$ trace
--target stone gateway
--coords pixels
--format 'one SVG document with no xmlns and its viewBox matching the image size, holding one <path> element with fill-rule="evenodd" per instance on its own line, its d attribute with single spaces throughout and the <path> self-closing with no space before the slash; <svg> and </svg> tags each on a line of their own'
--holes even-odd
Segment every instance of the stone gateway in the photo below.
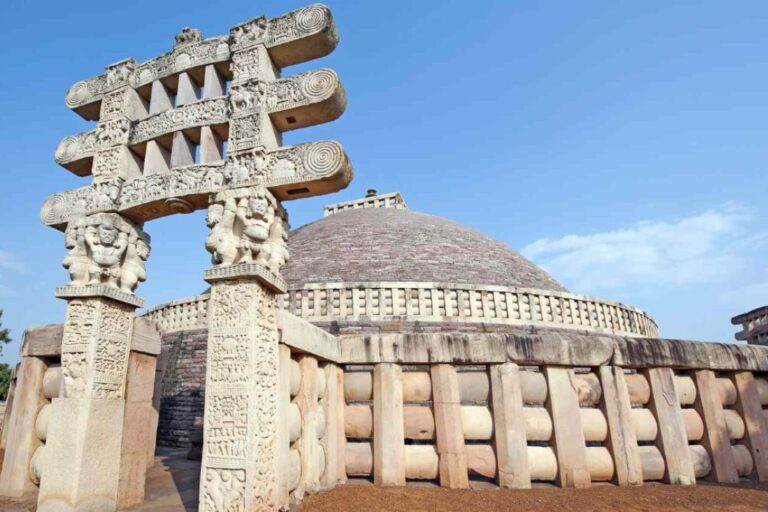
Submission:
<svg viewBox="0 0 768 512">
<path fill-rule="evenodd" d="M 145 502 L 145 483 L 158 447 L 189 448 L 189 458 L 199 460 L 198 510 L 209 512 L 289 511 L 307 495 L 360 479 L 393 486 L 426 479 L 448 488 L 467 488 L 477 479 L 509 489 L 529 488 L 538 481 L 582 489 L 600 481 L 635 487 L 651 481 L 688 486 L 704 479 L 719 483 L 768 479 L 768 347 L 764 347 L 765 307 L 735 318 L 750 345 L 660 339 L 657 324 L 647 313 L 626 304 L 575 294 L 505 244 L 449 220 L 410 210 L 402 194 L 371 191 L 363 198 L 325 206 L 323 218 L 291 232 L 286 204 L 291 200 L 336 192 L 351 183 L 353 168 L 341 145 L 333 140 L 283 146 L 282 132 L 336 120 L 345 110 L 346 96 L 336 72 L 322 68 L 283 77 L 284 68 L 328 55 L 339 44 L 330 9 L 317 3 L 275 18 L 257 17 L 234 26 L 228 35 L 206 38 L 197 29 L 182 28 L 169 52 L 141 64 L 130 58 L 107 66 L 101 75 L 74 84 L 66 94 L 66 105 L 97 128 L 65 138 L 55 150 L 55 162 L 80 177 L 92 176 L 89 185 L 50 196 L 42 205 L 41 220 L 64 234 L 63 265 L 71 279 L 54 292 L 68 303 L 64 323 L 29 328 L 25 334 L 3 421 L 0 496 L 36 496 L 39 511 L 116 511 Z M 200 243 L 211 255 L 211 266 L 201 271 L 210 288 L 200 295 L 145 309 L 135 289 L 149 277 L 144 266 L 152 251 L 148 220 L 205 209 L 208 234 Z"/>
</svg>

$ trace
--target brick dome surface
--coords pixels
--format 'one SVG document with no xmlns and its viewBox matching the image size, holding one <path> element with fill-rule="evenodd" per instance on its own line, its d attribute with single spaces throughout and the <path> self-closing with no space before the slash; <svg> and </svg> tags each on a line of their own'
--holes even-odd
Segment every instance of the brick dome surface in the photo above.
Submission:
<svg viewBox="0 0 768 512">
<path fill-rule="evenodd" d="M 510 248 L 486 235 L 448 219 L 407 210 L 391 209 L 358 209 L 337 213 L 292 231 L 289 237 L 290 260 L 282 272 L 290 287 L 298 287 L 307 283 L 373 281 L 409 281 L 521 287 L 553 291 L 567 291 L 544 271 Z"/>
</svg>

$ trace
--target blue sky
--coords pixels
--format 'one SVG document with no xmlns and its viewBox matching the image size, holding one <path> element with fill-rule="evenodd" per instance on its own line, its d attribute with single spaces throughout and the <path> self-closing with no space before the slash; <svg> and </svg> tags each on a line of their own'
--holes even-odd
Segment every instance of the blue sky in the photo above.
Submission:
<svg viewBox="0 0 768 512">
<path fill-rule="evenodd" d="M 646 310 L 657 319 L 664 337 L 732 341 L 731 315 L 768 303 L 766 173 L 768 162 L 768 2 L 511 2 L 407 1 L 367 2 L 342 0 L 330 2 L 341 37 L 339 48 L 328 58 L 283 70 L 286 75 L 316 67 L 332 67 L 340 74 L 350 100 L 346 114 L 336 122 L 287 134 L 286 144 L 330 138 L 343 142 L 357 173 L 351 186 L 339 194 L 287 203 L 294 228 L 320 217 L 323 204 L 359 197 L 367 188 L 402 191 L 412 209 L 452 218 L 487 233 L 521 251 L 548 270 L 571 291 L 622 301 Z M 132 55 L 141 62 L 171 49 L 174 34 L 183 26 L 199 27 L 205 36 L 224 34 L 232 24 L 262 13 L 273 17 L 306 4 L 299 1 L 242 2 L 152 1 L 126 2 L 3 2 L 0 6 L 0 113 L 0 181 L 6 199 L 0 223 L 0 304 L 16 342 L 5 349 L 1 359 L 14 362 L 24 327 L 64 321 L 64 302 L 53 297 L 53 289 L 68 279 L 59 262 L 65 253 L 62 233 L 42 225 L 37 214 L 46 195 L 88 183 L 53 163 L 54 149 L 61 138 L 92 127 L 64 107 L 66 89 L 78 80 L 101 73 L 104 65 Z M 148 264 L 149 280 L 138 289 L 149 305 L 197 293 L 205 287 L 201 271 L 209 265 L 202 212 L 154 221 L 146 226 L 153 239 L 153 253 Z"/>
</svg>

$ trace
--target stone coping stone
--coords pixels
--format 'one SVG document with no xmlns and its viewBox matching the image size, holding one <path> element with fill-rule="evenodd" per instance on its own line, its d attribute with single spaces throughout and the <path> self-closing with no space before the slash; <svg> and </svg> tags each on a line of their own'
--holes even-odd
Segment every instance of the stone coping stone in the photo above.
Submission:
<svg viewBox="0 0 768 512">
<path fill-rule="evenodd" d="M 134 307 L 142 307 L 144 303 L 143 299 L 131 293 L 126 292 L 118 288 L 99 284 L 94 285 L 74 286 L 65 286 L 56 288 L 55 293 L 56 297 L 65 299 L 95 297 L 103 297 L 130 305 Z"/>
<path fill-rule="evenodd" d="M 280 341 L 297 351 L 314 355 L 321 359 L 336 362 L 341 361 L 341 352 L 339 339 L 320 328 L 284 310 L 277 309 L 276 314 L 277 326 L 280 333 Z"/>
<path fill-rule="evenodd" d="M 640 338 L 563 333 L 515 334 L 481 333 L 468 334 L 452 333 L 429 333 L 340 335 L 342 363 L 365 364 L 388 362 L 403 364 L 448 363 L 460 364 L 475 363 L 498 363 L 510 361 L 523 365 L 556 365 L 578 367 L 590 367 L 612 365 L 629 368 L 668 367 L 679 369 L 695 369 L 768 371 L 768 347 L 749 345 L 652 338 Z"/>
<path fill-rule="evenodd" d="M 768 347 L 753 345 L 706 342 L 697 341 L 650 338 L 625 338 L 615 337 L 614 342 L 614 351 L 613 364 L 617 366 L 636 368 L 661 367 L 684 369 L 741 370 L 768 371 Z"/>
<path fill-rule="evenodd" d="M 255 278 L 263 285 L 277 294 L 282 294 L 286 292 L 287 286 L 284 280 L 279 276 L 272 273 L 269 269 L 262 265 L 254 263 L 238 263 L 233 265 L 215 266 L 204 271 L 204 280 L 212 284 L 216 281 Z"/>
<path fill-rule="evenodd" d="M 22 336 L 20 354 L 23 358 L 27 356 L 42 357 L 60 357 L 63 336 L 64 324 L 47 324 L 26 329 Z M 155 322 L 143 317 L 135 317 L 131 340 L 131 351 L 144 353 L 157 356 L 161 351 L 161 337 Z"/>
<path fill-rule="evenodd" d="M 612 365 L 628 368 L 670 367 L 677 369 L 711 369 L 717 371 L 768 371 L 768 347 L 751 345 L 651 338 L 634 338 L 564 333 L 519 334 L 489 333 L 397 333 L 335 336 L 285 311 L 277 310 L 277 323 L 282 342 L 301 352 L 312 354 L 324 360 L 355 365 L 388 362 L 403 364 L 431 364 L 435 363 L 474 364 L 501 363 L 511 361 L 521 365 L 555 365 L 577 367 L 590 367 Z M 21 356 L 56 356 L 60 355 L 63 324 L 48 324 L 27 329 L 23 334 Z M 134 336 L 131 349 L 153 354 L 153 345 L 139 343 L 143 338 Z M 154 338 L 149 332 L 147 338 Z"/>
</svg>

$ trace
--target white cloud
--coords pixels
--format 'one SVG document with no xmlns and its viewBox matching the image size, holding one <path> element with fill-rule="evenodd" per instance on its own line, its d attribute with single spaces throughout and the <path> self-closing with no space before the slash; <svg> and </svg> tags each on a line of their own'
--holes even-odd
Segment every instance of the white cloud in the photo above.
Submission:
<svg viewBox="0 0 768 512">
<path fill-rule="evenodd" d="M 729 205 L 717 210 L 710 210 L 675 222 L 643 221 L 626 228 L 586 235 L 572 234 L 556 239 L 540 239 L 523 248 L 523 254 L 536 262 L 571 289 L 583 293 L 592 293 L 596 291 L 673 286 L 721 281 L 737 274 L 748 263 L 745 253 L 764 241 L 765 236 L 751 234 L 747 230 L 751 218 L 742 207 Z"/>
</svg>

